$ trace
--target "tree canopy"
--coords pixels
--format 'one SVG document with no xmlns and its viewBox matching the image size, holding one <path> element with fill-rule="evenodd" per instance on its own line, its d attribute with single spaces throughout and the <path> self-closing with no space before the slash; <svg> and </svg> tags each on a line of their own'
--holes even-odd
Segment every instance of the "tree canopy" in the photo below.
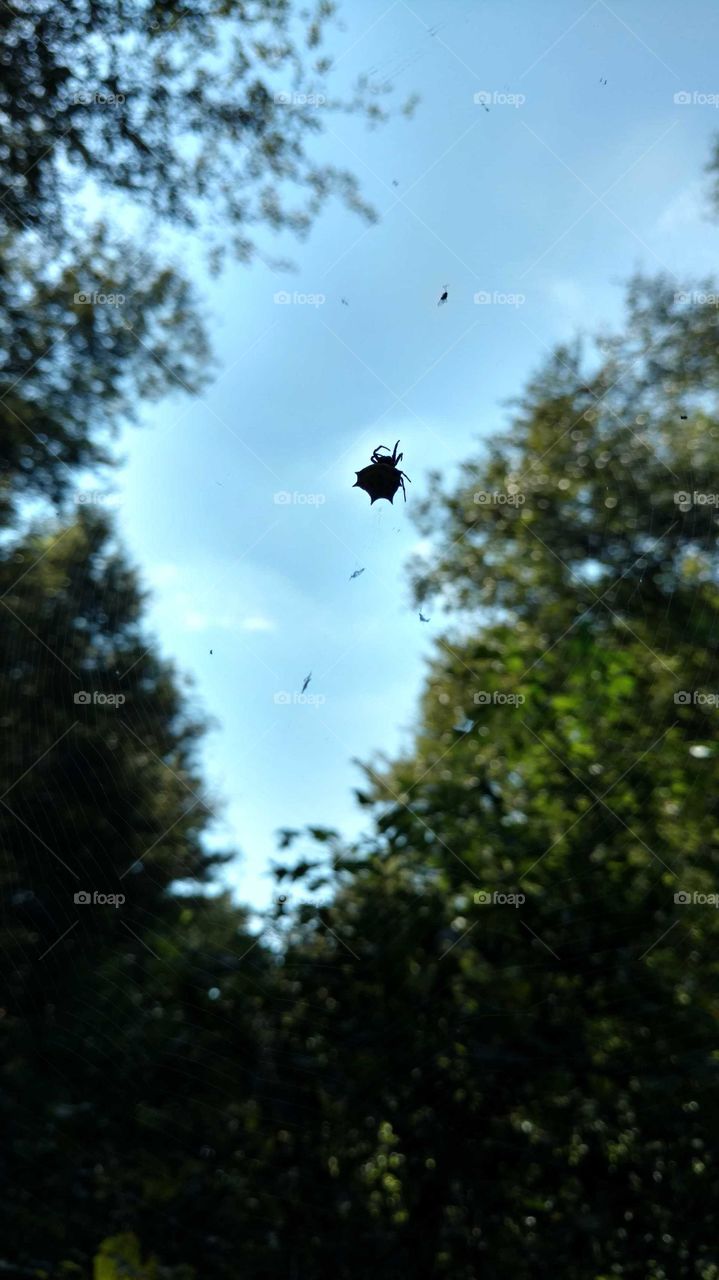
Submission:
<svg viewBox="0 0 719 1280">
<path fill-rule="evenodd" d="M 469 461 L 448 493 L 438 477 L 420 520 L 434 548 L 414 569 L 416 596 L 447 609 L 409 749 L 366 764 L 358 795 L 367 831 L 355 844 L 322 827 L 284 833 L 276 881 L 317 895 L 259 922 L 220 887 L 219 870 L 232 850 L 215 851 L 208 839 L 218 799 L 206 793 L 196 754 L 204 723 L 174 666 L 160 657 L 146 623 L 144 594 L 107 515 L 70 499 L 84 470 L 104 461 L 113 429 L 146 398 L 203 385 L 209 358 L 190 284 L 148 249 L 101 226 L 78 237 L 68 194 L 89 179 L 126 194 L 159 218 L 197 228 L 203 200 L 216 200 L 236 252 L 249 256 L 256 222 L 303 231 L 332 191 L 363 207 L 353 180 L 312 160 L 305 144 L 321 120 L 308 98 L 328 71 L 320 49 L 331 6 L 302 14 L 283 0 L 244 3 L 4 5 L 0 167 L 5 165 L 0 297 L 2 476 L 0 491 L 0 938 L 6 982 L 0 1016 L 1 1272 L 50 1280 L 172 1280 L 424 1278 L 717 1280 L 717 914 L 717 550 L 719 371 L 711 281 L 683 296 L 663 277 L 630 280 L 622 330 L 554 351 L 513 407 L 509 428 Z M 55 503 L 53 516 L 30 520 L 30 498 Z M 87 302 L 101 290 L 123 304 Z"/>
</svg>

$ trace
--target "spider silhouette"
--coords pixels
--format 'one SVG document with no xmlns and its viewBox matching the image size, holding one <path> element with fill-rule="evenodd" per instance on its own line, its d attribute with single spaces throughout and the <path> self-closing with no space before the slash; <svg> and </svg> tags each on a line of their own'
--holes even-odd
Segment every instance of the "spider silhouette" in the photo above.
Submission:
<svg viewBox="0 0 719 1280">
<path fill-rule="evenodd" d="M 400 470 L 398 465 L 404 455 L 397 452 L 399 443 L 398 439 L 391 454 L 386 446 L 380 445 L 373 451 L 369 465 L 356 473 L 357 479 L 353 487 L 360 487 L 369 493 L 372 505 L 378 498 L 386 498 L 391 504 L 400 485 L 406 502 L 405 480 L 411 482 L 406 474 Z"/>
</svg>

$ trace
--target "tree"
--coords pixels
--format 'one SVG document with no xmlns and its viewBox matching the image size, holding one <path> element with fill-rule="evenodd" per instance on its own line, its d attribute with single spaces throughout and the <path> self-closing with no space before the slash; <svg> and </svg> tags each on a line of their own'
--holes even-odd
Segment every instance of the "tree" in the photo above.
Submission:
<svg viewBox="0 0 719 1280">
<path fill-rule="evenodd" d="M 334 1207 L 345 1202 L 363 1267 L 379 1275 L 523 1277 L 715 1277 L 717 1172 L 711 1142 L 717 1119 L 715 910 L 675 903 L 675 892 L 715 892 L 717 732 L 712 701 L 719 630 L 714 482 L 719 466 L 715 316 L 701 289 L 677 297 L 668 281 L 635 279 L 629 286 L 626 331 L 602 342 L 596 357 L 560 348 L 524 394 L 507 435 L 466 466 L 457 490 L 427 500 L 423 530 L 437 541 L 430 563 L 416 565 L 417 601 L 437 595 L 458 620 L 441 640 L 425 692 L 414 747 L 399 760 L 369 764 L 363 801 L 374 816 L 375 839 L 333 854 L 339 880 L 330 909 L 311 912 L 287 956 L 301 976 L 291 1041 L 313 1043 L 326 1101 L 312 1137 L 336 1172 Z M 328 1260 L 323 1232 L 308 1229 L 302 1274 L 324 1275 Z M 358 1255 L 347 1251 L 338 1274 L 350 1276 Z"/>
<path fill-rule="evenodd" d="M 142 626 L 143 597 L 105 518 L 81 502 L 70 519 L 67 503 L 80 471 L 110 460 L 107 443 L 119 422 L 133 416 L 138 402 L 179 386 L 191 393 L 207 375 L 208 348 L 187 280 L 102 222 L 89 233 L 82 223 L 88 188 L 124 196 L 155 218 L 197 229 L 210 206 L 225 218 L 217 238 L 246 260 L 256 251 L 252 236 L 258 223 L 303 234 L 332 193 L 370 217 L 352 175 L 312 160 L 305 142 L 321 130 L 319 109 L 364 110 L 371 123 L 385 116 L 361 85 L 348 102 L 317 101 L 330 63 L 315 56 L 333 7 L 323 2 L 311 16 L 283 3 L 184 5 L 75 3 L 53 10 L 32 1 L 1 10 L 5 78 L 0 94 L 0 178 L 6 188 L 0 215 L 1 470 L 0 475 L 0 689 L 3 695 L 0 753 L 0 878 L 3 906 L 0 934 L 6 977 L 1 1034 L 0 1107 L 4 1123 L 2 1222 L 6 1274 L 109 1278 L 121 1273 L 175 1280 L 211 1273 L 226 1280 L 237 1274 L 238 1241 L 257 1276 L 277 1264 L 282 1213 L 272 1184 L 277 1170 L 287 1175 L 283 1131 L 273 1131 L 280 1078 L 277 965 L 228 896 L 205 896 L 222 855 L 208 853 L 204 839 L 212 808 L 201 787 L 194 753 L 202 725 Z M 55 502 L 65 523 L 52 519 L 19 533 L 29 497 Z"/>
<path fill-rule="evenodd" d="M 201 839 L 214 807 L 201 786 L 194 755 L 202 723 L 188 712 L 170 665 L 156 656 L 141 625 L 142 600 L 135 579 L 112 540 L 106 519 L 83 507 L 75 526 L 36 534 L 6 549 L 0 562 L 4 701 L 0 755 L 0 808 L 4 1016 L 0 1024 L 6 1047 L 0 1096 L 7 1138 L 6 1161 L 12 1151 L 16 1175 L 3 1193 L 4 1237 L 15 1241 L 20 1257 L 37 1258 L 48 1243 L 38 1209 L 39 1186 L 47 1180 L 46 1212 L 61 1226 L 62 1239 L 73 1216 L 66 1186 L 67 1132 L 92 1122 L 88 1139 L 96 1148 L 109 1102 L 102 1084 L 113 1077 L 107 1063 L 112 1015 L 107 984 L 103 1014 L 100 977 L 109 963 L 132 982 L 143 972 L 147 935 L 174 929 L 182 907 L 172 890 L 182 880 L 201 888 L 223 856 L 206 852 Z M 89 1077 L 97 1094 L 82 1092 Z"/>
<path fill-rule="evenodd" d="M 153 257 L 125 240 L 107 248 L 107 228 L 99 226 L 81 248 L 74 244 L 50 264 L 37 241 L 9 236 L 5 242 L 5 271 L 0 274 L 0 346 L 4 368 L 0 381 L 0 428 L 3 440 L 0 476 L 0 526 L 9 523 L 27 497 L 43 496 L 58 504 L 71 492 L 79 471 L 110 462 L 108 443 L 121 422 L 136 420 L 139 403 L 179 390 L 194 393 L 205 384 L 210 369 L 209 352 L 193 290 L 180 274 L 157 265 Z"/>
<path fill-rule="evenodd" d="M 144 0 L 129 8 L 118 0 L 70 0 L 60 8 L 28 0 L 17 0 L 0 15 L 4 81 L 0 99 L 0 181 L 5 191 L 2 216 L 11 230 L 36 230 L 63 249 L 68 220 L 67 182 L 77 190 L 89 178 L 103 190 L 127 196 L 160 217 L 197 229 L 207 226 L 208 199 L 229 225 L 232 251 L 247 259 L 257 250 L 252 238 L 258 223 L 302 233 L 308 230 L 326 199 L 335 194 L 366 215 L 370 213 L 351 174 L 313 159 L 307 143 L 334 110 L 362 111 L 371 124 L 384 119 L 386 114 L 364 84 L 346 100 L 331 94 L 326 81 L 333 61 L 321 48 L 336 7 L 325 0 L 302 12 L 285 0 L 185 0 Z M 217 247 L 226 245 L 226 232 L 217 227 L 212 236 Z"/>
</svg>

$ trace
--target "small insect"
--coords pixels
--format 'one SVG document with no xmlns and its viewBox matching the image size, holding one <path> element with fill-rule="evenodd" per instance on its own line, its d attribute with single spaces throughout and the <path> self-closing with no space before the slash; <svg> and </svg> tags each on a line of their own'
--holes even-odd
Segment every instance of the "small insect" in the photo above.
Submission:
<svg viewBox="0 0 719 1280">
<path fill-rule="evenodd" d="M 687 415 L 681 415 L 681 420 L 687 420 Z"/>
<path fill-rule="evenodd" d="M 479 103 L 486 112 L 489 113 L 489 108 L 486 103 L 483 96 L 479 94 L 478 99 Z"/>
<path fill-rule="evenodd" d="M 445 286 L 437 304 L 439 306 L 443 305 L 447 301 L 448 297 L 448 290 L 447 286 Z"/>
<path fill-rule="evenodd" d="M 419 615 L 419 620 L 422 622 L 427 623 L 431 621 L 431 620 L 423 615 L 420 610 Z"/>
<path fill-rule="evenodd" d="M 312 675 L 311 671 L 305 678 L 303 683 L 301 692 L 304 694 L 310 682 Z"/>
<path fill-rule="evenodd" d="M 391 503 L 400 485 L 406 502 L 405 480 L 409 481 L 409 477 L 398 468 L 404 454 L 397 452 L 399 441 L 398 439 L 391 454 L 386 446 L 380 445 L 372 452 L 370 464 L 356 473 L 357 479 L 353 487 L 360 487 L 370 495 L 371 504 L 383 497 Z"/>
<path fill-rule="evenodd" d="M 600 80 L 599 83 L 603 85 L 607 85 L 608 82 L 606 78 L 601 78 L 600 76 Z"/>
<path fill-rule="evenodd" d="M 350 581 L 360 576 L 365 570 L 363 567 L 354 571 L 350 576 Z"/>
<path fill-rule="evenodd" d="M 343 297 L 342 296 L 341 301 L 342 305 L 346 306 L 350 306 L 347 300 Z"/>
<path fill-rule="evenodd" d="M 211 656 L 213 655 L 213 651 L 212 649 L 209 651 Z"/>
<path fill-rule="evenodd" d="M 398 180 L 394 179 L 392 180 L 392 184 L 394 187 L 398 187 L 400 185 L 399 184 Z"/>
</svg>

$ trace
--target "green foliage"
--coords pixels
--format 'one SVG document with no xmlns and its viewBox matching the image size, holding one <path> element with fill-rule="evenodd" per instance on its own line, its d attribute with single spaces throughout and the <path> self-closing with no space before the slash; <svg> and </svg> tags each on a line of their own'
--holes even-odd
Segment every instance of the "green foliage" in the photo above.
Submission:
<svg viewBox="0 0 719 1280">
<path fill-rule="evenodd" d="M 387 117 L 375 98 L 359 84 L 349 97 L 338 98 L 327 85 L 332 60 L 323 49 L 335 6 L 325 0 L 302 12 L 284 0 L 182 0 L 143 0 L 129 7 L 120 0 L 67 0 L 60 8 L 18 0 L 0 13 L 0 38 L 3 48 L 3 86 L 0 96 L 0 182 L 4 191 L 3 217 L 14 231 L 35 229 L 62 248 L 70 212 L 67 191 L 80 191 L 89 177 L 102 189 L 129 197 L 162 218 L 194 228 L 207 227 L 206 204 L 208 197 L 229 228 L 231 249 L 245 259 L 255 254 L 254 228 L 263 222 L 275 230 L 307 231 L 327 199 L 335 194 L 360 213 L 371 215 L 352 174 L 313 159 L 309 143 L 336 111 L 362 112 L 371 124 Z M 227 232 L 213 232 L 215 249 L 227 247 Z"/>
<path fill-rule="evenodd" d="M 154 399 L 175 390 L 195 392 L 206 383 L 210 356 L 191 287 L 179 274 L 158 266 L 153 256 L 124 241 L 109 249 L 107 228 L 100 226 L 81 245 L 73 244 L 50 264 L 37 240 L 8 236 L 0 249 L 0 347 L 4 363 L 0 384 L 0 427 L 4 444 L 0 477 L 0 527 L 26 497 L 41 494 L 60 502 L 72 484 L 77 470 L 109 461 L 106 443 L 121 422 L 136 419 L 140 399 Z"/>
<path fill-rule="evenodd" d="M 351 1203 L 359 1266 L 388 1274 L 474 1276 L 702 1276 L 715 1266 L 717 1173 L 711 1138 L 717 1123 L 716 913 L 711 906 L 678 906 L 676 891 L 716 891 L 718 735 L 712 702 L 674 700 L 682 689 L 710 693 L 716 688 L 718 623 L 715 506 L 675 499 L 675 493 L 715 492 L 719 461 L 714 308 L 677 301 L 669 282 L 633 280 L 629 288 L 626 333 L 603 341 L 596 359 L 563 348 L 531 383 L 506 434 L 466 468 L 456 491 L 427 501 L 423 531 L 436 539 L 430 563 L 415 569 L 419 601 L 434 593 L 458 617 L 438 644 L 412 752 L 390 764 L 367 765 L 366 798 L 374 808 L 376 840 L 347 852 L 340 886 L 329 908 L 309 913 L 287 956 L 304 976 L 296 1007 L 321 1078 L 343 1082 L 325 1108 L 341 1115 L 325 1157 L 343 1180 L 336 1202 Z M 370 1134 L 387 1116 L 392 1147 L 374 1148 Z M 321 1246 L 304 1258 L 308 1274 L 323 1274 Z M 321 981 L 326 1014 L 320 1036 L 313 994 Z M 517 906 L 485 900 L 492 892 L 525 896 Z"/>
<path fill-rule="evenodd" d="M 139 1243 L 131 1232 L 104 1240 L 94 1261 L 93 1280 L 157 1280 L 157 1269 L 153 1259 L 144 1266 L 141 1261 Z"/>
<path fill-rule="evenodd" d="M 1 8 L 5 55 L 0 152 L 5 181 L 0 330 L 3 351 L 0 591 L 0 937 L 6 981 L 0 1020 L 0 1108 L 4 1274 L 103 1280 L 395 1278 L 710 1280 L 717 1275 L 717 911 L 675 902 L 675 892 L 716 892 L 719 741 L 714 704 L 678 691 L 715 692 L 719 636 L 715 505 L 692 496 L 715 491 L 719 462 L 717 309 L 661 279 L 630 281 L 625 331 L 555 353 L 517 403 L 508 432 L 466 467 L 454 492 L 435 491 L 422 518 L 435 543 L 429 562 L 416 567 L 417 600 L 436 595 L 451 618 L 431 665 L 412 749 L 394 761 L 368 764 L 361 797 L 372 828 L 355 847 L 321 825 L 310 827 L 293 867 L 276 867 L 277 880 L 323 892 L 323 900 L 276 912 L 262 938 L 229 894 L 207 895 L 223 855 L 206 851 L 213 804 L 203 790 L 195 753 L 203 724 L 144 629 L 142 594 L 106 519 L 89 510 L 8 536 L 8 523 L 31 495 L 63 501 L 81 468 L 102 461 L 112 429 L 145 397 L 201 384 L 207 357 L 187 283 L 162 267 L 99 228 L 84 250 L 70 236 L 65 170 L 130 195 L 158 216 L 194 227 L 207 194 L 229 219 L 235 250 L 249 256 L 248 226 L 305 229 L 332 190 L 362 204 L 347 176 L 314 165 L 304 147 L 322 119 L 307 103 L 289 111 L 272 90 L 307 91 L 328 72 L 320 47 L 331 5 L 301 16 L 288 3 L 70 4 Z M 120 907 L 75 902 L 78 890 L 123 894 Z M 78 292 L 124 293 L 116 308 L 76 301 Z M 74 102 L 78 89 L 124 95 L 125 103 Z M 308 194 L 299 210 L 285 204 L 286 186 Z M 288 828 L 280 842 L 292 850 L 302 833 Z M 34 233 L 56 246 L 45 259 Z"/>
</svg>

